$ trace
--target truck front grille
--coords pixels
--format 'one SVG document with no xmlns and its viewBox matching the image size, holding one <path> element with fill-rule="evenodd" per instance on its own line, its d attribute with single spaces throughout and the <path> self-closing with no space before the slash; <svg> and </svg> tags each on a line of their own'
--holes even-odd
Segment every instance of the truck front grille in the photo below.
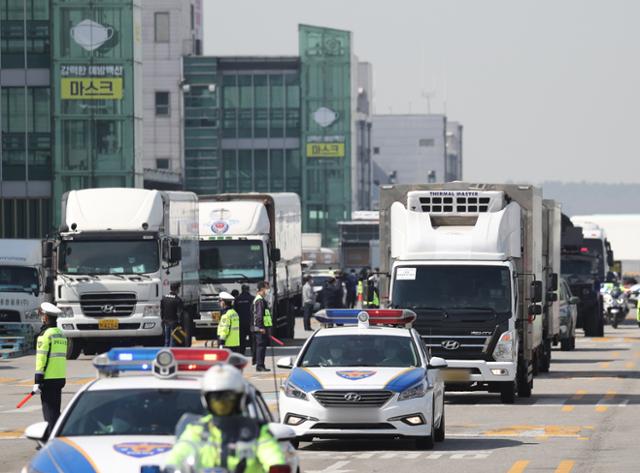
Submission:
<svg viewBox="0 0 640 473">
<path fill-rule="evenodd" d="M 313 395 L 320 404 L 326 407 L 379 407 L 385 404 L 393 395 L 393 391 L 381 390 L 323 390 L 316 391 Z"/>
<path fill-rule="evenodd" d="M 135 293 L 91 293 L 81 295 L 80 300 L 81 307 L 83 314 L 89 317 L 126 317 L 133 313 L 137 300 Z"/>
<path fill-rule="evenodd" d="M 421 335 L 425 345 L 430 351 L 433 356 L 442 357 L 446 359 L 492 359 L 487 357 L 490 346 L 491 336 L 462 336 L 456 335 L 450 336 L 446 335 L 428 336 Z"/>
</svg>

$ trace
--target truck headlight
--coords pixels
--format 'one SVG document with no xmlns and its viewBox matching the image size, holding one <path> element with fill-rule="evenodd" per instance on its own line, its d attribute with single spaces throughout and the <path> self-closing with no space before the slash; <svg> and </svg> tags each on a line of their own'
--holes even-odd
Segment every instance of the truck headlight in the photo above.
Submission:
<svg viewBox="0 0 640 473">
<path fill-rule="evenodd" d="M 59 316 L 59 317 L 66 318 L 70 318 L 74 316 L 73 308 L 70 306 L 58 306 L 58 307 L 62 312 Z"/>
<path fill-rule="evenodd" d="M 291 382 L 287 380 L 282 384 L 282 390 L 286 396 L 292 398 L 302 400 L 308 400 L 307 394 Z"/>
<path fill-rule="evenodd" d="M 428 391 L 426 383 L 423 381 L 401 392 L 398 398 L 399 401 L 414 399 L 424 397 Z"/>
<path fill-rule="evenodd" d="M 160 315 L 160 309 L 159 305 L 148 305 L 144 307 L 143 312 L 143 317 L 159 317 Z"/>
<path fill-rule="evenodd" d="M 501 361 L 505 362 L 513 360 L 514 354 L 515 337 L 513 333 L 509 331 L 502 333 L 493 353 L 493 358 L 497 361 Z"/>
</svg>

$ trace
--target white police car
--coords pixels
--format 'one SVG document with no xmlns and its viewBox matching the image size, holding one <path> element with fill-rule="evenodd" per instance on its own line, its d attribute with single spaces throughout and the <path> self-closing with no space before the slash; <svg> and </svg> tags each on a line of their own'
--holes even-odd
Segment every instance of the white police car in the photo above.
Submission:
<svg viewBox="0 0 640 473">
<path fill-rule="evenodd" d="M 329 309 L 317 313 L 316 318 L 325 325 L 356 325 L 320 329 L 309 338 L 296 358 L 288 357 L 278 359 L 278 367 L 292 369 L 291 373 L 282 385 L 279 398 L 280 402 L 281 420 L 295 430 L 298 441 L 310 441 L 315 438 L 358 438 L 381 437 L 414 439 L 418 448 L 428 449 L 433 447 L 433 442 L 445 440 L 444 385 L 439 369 L 447 367 L 444 359 L 429 356 L 418 333 L 414 329 L 400 328 L 415 321 L 415 313 L 405 310 L 351 310 Z"/>
<path fill-rule="evenodd" d="M 147 348 L 113 349 L 93 360 L 101 376 L 83 387 L 74 397 L 65 409 L 45 445 L 23 469 L 23 473 L 93 472 L 139 473 L 144 465 L 154 465 L 147 471 L 159 471 L 174 443 L 177 424 L 206 413 L 201 402 L 200 382 L 202 373 L 215 363 L 228 362 L 242 368 L 246 365 L 247 359 L 224 349 L 173 348 L 169 349 Z M 269 424 L 273 434 L 280 440 L 292 473 L 299 471 L 298 457 L 289 441 L 294 435 L 290 428 L 275 423 L 261 393 L 247 381 L 247 415 Z M 42 443 L 47 423 L 41 422 L 28 427 L 25 436 Z"/>
</svg>

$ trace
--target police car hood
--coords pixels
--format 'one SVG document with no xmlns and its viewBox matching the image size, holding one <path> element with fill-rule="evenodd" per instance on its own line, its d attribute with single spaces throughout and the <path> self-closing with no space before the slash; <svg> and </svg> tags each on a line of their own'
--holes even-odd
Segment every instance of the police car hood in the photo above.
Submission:
<svg viewBox="0 0 640 473">
<path fill-rule="evenodd" d="M 175 440 L 174 436 L 83 436 L 81 437 L 58 437 L 49 442 L 32 460 L 31 465 L 36 471 L 57 472 L 93 473 L 139 473 L 141 465 L 164 465 Z"/>
<path fill-rule="evenodd" d="M 322 389 L 349 390 L 370 389 L 385 389 L 397 392 L 401 392 L 416 384 L 426 377 L 425 369 L 418 367 L 401 368 L 395 367 L 353 367 L 337 368 L 324 367 L 320 368 L 295 368 L 291 374 L 290 381 L 305 392 L 310 392 Z"/>
</svg>

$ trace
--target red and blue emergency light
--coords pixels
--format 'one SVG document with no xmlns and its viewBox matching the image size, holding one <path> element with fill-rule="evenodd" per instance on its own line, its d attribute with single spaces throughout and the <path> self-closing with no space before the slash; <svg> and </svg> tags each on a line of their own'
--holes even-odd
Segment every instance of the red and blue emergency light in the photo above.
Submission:
<svg viewBox="0 0 640 473">
<path fill-rule="evenodd" d="M 248 364 L 247 358 L 239 354 L 234 353 L 227 349 L 168 348 L 114 348 L 94 358 L 93 363 L 101 374 L 113 375 L 123 372 L 139 372 L 152 371 L 158 360 L 158 355 L 162 353 L 170 355 L 171 363 L 177 365 L 177 371 L 205 371 L 217 363 L 228 363 L 241 370 Z"/>
<path fill-rule="evenodd" d="M 404 309 L 325 309 L 317 312 L 314 316 L 318 321 L 325 324 L 357 325 L 364 322 L 363 317 L 359 314 L 366 314 L 368 318 L 368 325 L 380 325 L 403 326 L 413 323 L 416 318 L 415 312 Z"/>
</svg>

